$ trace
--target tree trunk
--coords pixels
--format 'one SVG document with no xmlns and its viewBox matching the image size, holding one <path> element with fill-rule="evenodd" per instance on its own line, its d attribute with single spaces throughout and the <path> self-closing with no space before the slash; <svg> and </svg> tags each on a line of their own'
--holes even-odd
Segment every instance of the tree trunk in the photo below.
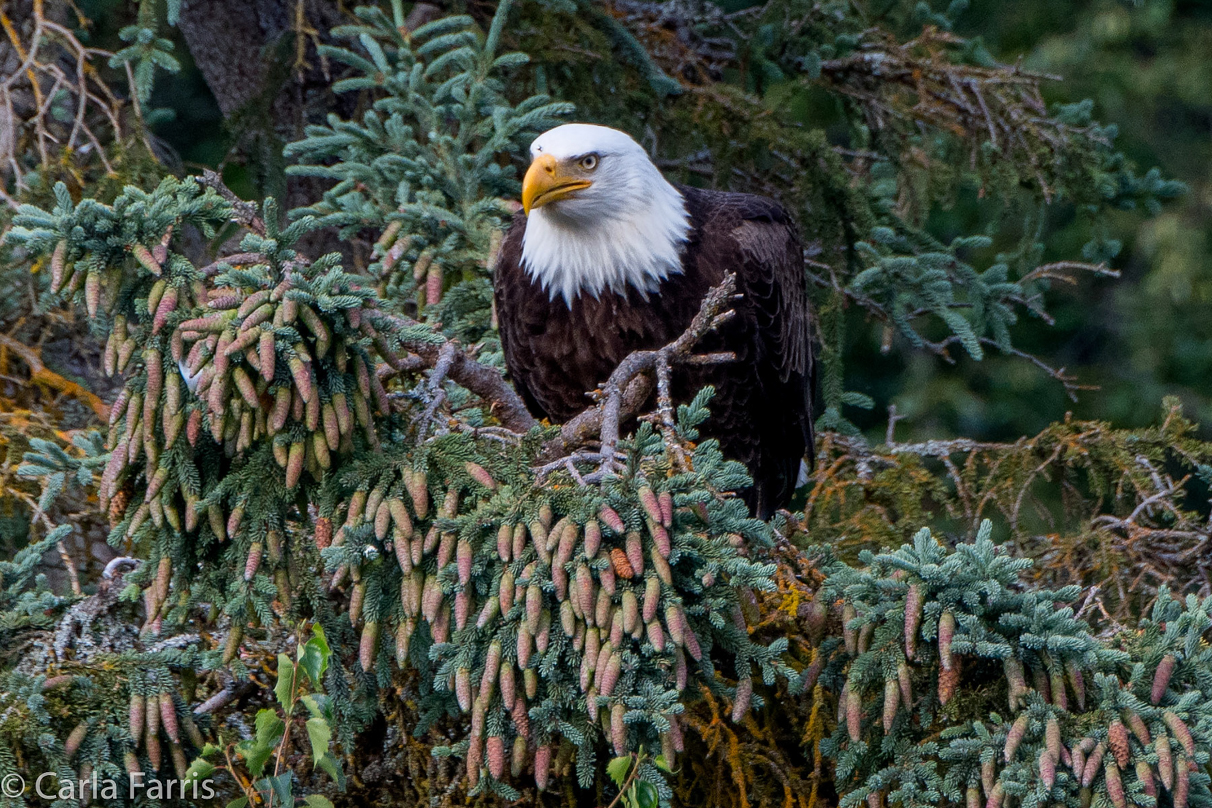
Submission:
<svg viewBox="0 0 1212 808">
<path fill-rule="evenodd" d="M 259 188 L 282 201 L 283 210 L 310 204 L 321 197 L 325 184 L 311 178 L 286 177 L 282 149 L 285 144 L 300 137 L 309 120 L 320 119 L 328 110 L 351 114 L 353 99 L 343 99 L 331 93 L 332 76 L 328 65 L 318 57 L 315 44 L 332 40 L 328 32 L 335 25 L 348 21 L 335 5 L 321 0 L 184 0 L 178 23 L 190 52 L 236 139 L 235 150 L 256 171 Z M 307 247 L 313 254 L 342 248 L 342 244 L 330 235 L 309 237 Z M 301 54 L 297 37 L 305 37 Z"/>
</svg>

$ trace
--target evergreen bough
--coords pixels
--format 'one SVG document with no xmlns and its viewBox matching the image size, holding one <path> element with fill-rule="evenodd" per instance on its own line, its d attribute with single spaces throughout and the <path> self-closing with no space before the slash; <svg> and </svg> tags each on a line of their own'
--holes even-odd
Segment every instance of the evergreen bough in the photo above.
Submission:
<svg viewBox="0 0 1212 808">
<path fill-rule="evenodd" d="M 469 16 L 446 16 L 407 33 L 377 7 L 358 7 L 359 24 L 335 28 L 332 34 L 351 41 L 350 47 L 321 46 L 321 55 L 350 66 L 354 74 L 333 84 L 334 92 L 368 95 L 369 107 L 358 120 L 343 120 L 331 113 L 326 126 L 309 126 L 305 137 L 285 149 L 299 161 L 287 173 L 336 180 L 320 202 L 295 213 L 312 216 L 350 236 L 366 228 L 379 233 L 368 270 L 387 299 L 404 310 L 433 312 L 447 292 L 452 312 L 439 318 L 477 340 L 489 324 L 481 315 L 490 296 L 487 271 L 501 233 L 515 209 L 520 186 L 514 166 L 500 158 L 521 152 L 537 134 L 562 122 L 574 107 L 539 94 L 513 104 L 506 93 L 508 79 L 530 60 L 523 52 L 501 52 L 503 33 L 513 2 L 501 2 L 485 35 Z"/>
<path fill-rule="evenodd" d="M 412 775 L 418 799 L 550 799 L 676 803 L 697 792 L 690 772 L 731 770 L 733 783 L 709 796 L 812 806 L 832 791 L 840 805 L 1036 805 L 1208 805 L 1211 602 L 1160 595 L 1133 631 L 1100 637 L 1072 608 L 1081 591 L 1030 586 L 1030 562 L 992 543 L 990 522 L 951 549 L 923 529 L 909 545 L 842 563 L 788 514 L 762 524 L 731 494 L 749 483 L 744 470 L 696 432 L 710 410 L 710 389 L 670 413 L 644 418 L 606 475 L 578 455 L 550 464 L 555 429 L 508 430 L 497 423 L 487 388 L 455 384 L 449 369 L 478 351 L 488 374 L 499 361 L 491 331 L 489 271 L 518 186 L 512 156 L 573 107 L 511 86 L 528 80 L 526 55 L 505 52 L 511 3 L 499 3 L 484 33 L 470 16 L 452 16 L 404 33 L 401 10 L 357 9 L 358 23 L 335 31 L 352 45 L 321 52 L 349 69 L 333 89 L 362 94 L 360 118 L 331 117 L 289 148 L 296 173 L 335 180 L 321 201 L 283 217 L 271 199 L 259 208 L 236 199 L 215 179 L 166 179 L 151 192 L 129 186 L 107 204 L 56 188 L 53 208 L 20 207 L 6 243 L 49 268 L 51 288 L 84 308 L 121 385 L 106 430 L 79 434 L 72 450 L 35 442 L 22 475 L 41 482 L 43 513 L 68 489 L 97 496 L 120 554 L 84 597 L 52 592 L 35 565 L 72 530 L 63 524 L 0 565 L 0 637 L 29 651 L 0 677 L 0 772 L 166 778 L 249 772 L 234 799 L 291 798 L 298 784 L 316 806 L 348 786 L 329 746 L 355 756 L 362 733 L 387 725 L 385 758 Z M 1091 215 L 1140 202 L 1151 208 L 1180 190 L 1154 173 L 1136 177 L 1083 106 L 1044 111 L 1035 78 L 993 64 L 977 45 L 928 33 L 909 43 L 875 32 L 846 5 L 773 3 L 727 28 L 752 54 L 756 84 L 796 77 L 848 97 L 854 145 L 878 155 L 848 162 L 822 135 L 774 122 L 744 93 L 712 95 L 687 78 L 683 95 L 738 128 L 714 151 L 720 171 L 753 164 L 748 140 L 779 144 L 770 176 L 793 176 L 780 195 L 819 239 L 812 275 L 821 294 L 827 407 L 821 426 L 853 433 L 842 407 L 869 403 L 842 385 L 843 306 L 853 301 L 915 345 L 944 354 L 953 342 L 978 359 L 990 345 L 1009 352 L 1018 310 L 1046 317 L 1042 296 L 1054 274 L 1035 238 L 979 269 L 970 255 L 992 246 L 983 235 L 940 245 L 925 233 L 914 194 L 962 175 L 922 176 L 911 153 L 945 165 L 966 154 L 971 178 L 1033 201 L 1069 198 Z M 632 58 L 648 98 L 667 99 L 675 75 L 694 75 L 722 21 L 707 8 L 694 20 L 689 61 L 675 72 L 647 53 L 649 28 L 593 11 L 593 29 Z M 976 94 L 1004 84 L 986 121 L 910 101 L 901 68 L 931 84 L 960 76 Z M 320 226 L 374 242 L 366 272 L 354 272 L 341 255 L 307 256 L 296 244 Z M 117 62 L 137 62 L 137 87 L 146 99 L 154 64 L 173 67 L 148 13 Z M 226 233 L 243 228 L 238 252 L 201 260 L 186 236 Z M 311 765 L 267 771 L 268 757 L 308 737 Z M 886 27 L 949 24 L 919 4 Z M 276 706 L 251 683 L 271 665 L 277 671 Z M 1083 254 L 1095 270 L 1116 246 L 1096 237 Z M 793 7 L 805 17 L 797 41 L 776 23 Z M 555 22 L 588 4 L 543 3 Z M 251 723 L 231 703 L 263 701 Z M 922 316 L 937 317 L 945 336 L 929 338 Z M 562 87 L 558 70 L 534 83 Z"/>
</svg>

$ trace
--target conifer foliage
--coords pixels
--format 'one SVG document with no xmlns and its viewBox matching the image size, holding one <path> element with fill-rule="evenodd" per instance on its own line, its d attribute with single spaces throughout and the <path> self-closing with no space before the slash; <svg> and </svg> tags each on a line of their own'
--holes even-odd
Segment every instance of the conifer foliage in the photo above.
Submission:
<svg viewBox="0 0 1212 808">
<path fill-rule="evenodd" d="M 863 555 L 864 567 L 839 566 L 828 577 L 823 593 L 842 602 L 844 668 L 838 670 L 838 725 L 822 749 L 835 760 L 841 804 L 968 804 L 997 808 L 1011 800 L 1023 805 L 1089 805 L 1095 796 L 1117 808 L 1167 798 L 1176 806 L 1212 803 L 1206 770 L 1209 717 L 1202 676 L 1204 634 L 1212 625 L 1212 600 L 1175 601 L 1164 590 L 1134 636 L 1109 646 L 1097 640 L 1070 606 L 1080 589 L 1022 589 L 1021 574 L 1032 562 L 1001 553 L 990 539 L 992 524 L 985 521 L 974 541 L 946 551 L 925 528 L 897 551 Z"/>
<path fill-rule="evenodd" d="M 717 496 L 745 484 L 744 468 L 723 458 L 712 440 L 673 456 L 660 432 L 645 424 L 600 484 L 587 486 L 573 466 L 537 481 L 531 468 L 540 433 L 487 440 L 449 427 L 420 442 L 416 436 L 433 412 L 427 401 L 408 401 L 407 387 L 421 385 L 404 354 L 410 341 L 442 338 L 381 312 L 375 294 L 342 271 L 336 254 L 309 263 L 288 245 L 315 222 L 307 217 L 279 232 L 272 203 L 253 223 L 236 256 L 197 268 L 171 250 L 171 233 L 189 223 L 214 228 L 237 211 L 207 188 L 169 180 L 148 196 L 132 189 L 112 206 L 60 204 L 53 213 L 24 208 L 14 237 L 25 246 L 63 252 L 65 278 L 85 273 L 85 305 L 113 319 L 108 351 L 127 383 L 115 403 L 98 494 L 111 519 L 110 544 L 143 559 L 126 582 L 142 588 L 145 640 L 213 624 L 225 640 L 203 656 L 204 667 L 244 671 L 252 659 L 241 659 L 248 626 L 311 616 L 358 650 L 349 674 L 364 690 L 387 685 L 400 667 L 418 666 L 428 677 L 419 687 L 423 716 L 418 732 L 455 708 L 470 715 L 469 737 L 438 752 L 463 756 L 472 794 L 487 785 L 509 799 L 519 794 L 507 781 L 530 772 L 539 790 L 550 783 L 555 750 L 563 743 L 576 749 L 577 780 L 586 789 L 594 784 L 598 749 L 662 748 L 670 760 L 680 747 L 680 695 L 693 681 L 728 691 L 714 676 L 713 656 L 734 671 L 748 695 L 754 673 L 767 682 L 795 675 L 779 658 L 785 642 L 757 646 L 746 633 L 741 599 L 770 586 L 772 567 L 746 558 L 744 547 L 769 541 L 767 526 L 749 517 L 741 500 Z M 105 241 L 104 234 L 135 199 L 158 217 L 137 238 L 156 242 L 157 251 Z M 679 411 L 678 440 L 691 440 L 708 411 L 709 391 Z M 382 386 L 380 364 L 408 379 L 398 407 Z M 161 769 L 159 735 L 151 731 L 143 738 L 147 769 Z M 132 678 L 130 713 L 147 714 L 146 696 Z M 92 276 L 114 279 L 94 298 Z M 357 708 L 334 694 L 337 715 Z M 132 722 L 128 742 L 139 748 L 139 722 Z M 182 759 L 179 738 L 172 737 L 174 762 Z M 119 740 L 109 754 L 131 752 Z"/>
<path fill-rule="evenodd" d="M 505 0 L 483 21 L 457 14 L 406 31 L 401 6 L 360 8 L 320 55 L 345 68 L 333 90 L 359 96 L 359 114 L 314 127 L 287 149 L 296 173 L 334 181 L 321 200 L 290 212 L 238 200 L 215 174 L 126 188 L 107 203 L 54 187 L 54 205 L 18 208 L 5 247 L 49 270 L 51 293 L 84 311 L 117 387 L 106 423 L 64 445 L 34 442 L 21 475 L 42 485 L 41 517 L 67 492 L 97 501 L 117 557 L 78 594 L 56 591 L 36 565 L 74 529 L 60 524 L 0 566 L 0 642 L 29 650 L 0 675 L 0 776 L 53 770 L 64 783 L 78 779 L 214 780 L 222 805 L 357 804 L 407 795 L 415 804 L 724 805 L 922 805 L 1212 808 L 1207 769 L 1212 742 L 1212 600 L 1175 600 L 1164 589 L 1130 630 L 1095 633 L 1075 587 L 1044 588 L 1014 541 L 995 546 L 990 521 L 949 547 L 926 529 L 893 551 L 907 518 L 936 521 L 923 499 L 952 508 L 945 479 L 926 467 L 873 455 L 841 413 L 864 400 L 841 385 L 841 308 L 854 301 L 916 346 L 939 353 L 958 343 L 977 359 L 988 346 L 1009 351 L 1017 310 L 1042 314 L 1051 273 L 1035 243 L 979 272 L 964 256 L 990 245 L 985 236 L 935 244 L 897 200 L 914 178 L 891 163 L 922 143 L 941 154 L 976 142 L 972 169 L 993 183 L 991 146 L 969 130 L 909 143 L 942 118 L 925 108 L 881 138 L 871 107 L 850 109 L 883 157 L 875 167 L 845 164 L 821 133 L 782 133 L 758 116 L 743 131 L 782 137 L 828 193 L 791 188 L 788 202 L 813 230 L 827 364 L 826 445 L 803 512 L 756 521 L 734 493 L 748 485 L 745 469 L 699 435 L 714 391 L 672 403 L 662 366 L 655 367 L 657 408 L 624 437 L 607 388 L 577 431 L 533 423 L 501 376 L 488 281 L 527 139 L 570 114 L 519 52 L 509 52 L 511 3 Z M 1073 110 L 1042 111 L 1032 78 L 999 96 L 991 126 L 1010 127 L 1026 106 L 1043 115 L 1009 152 L 1026 161 L 1046 147 L 1066 156 L 1029 192 L 1046 196 L 1064 186 L 1093 212 L 1134 199 L 1154 204 L 1179 190 L 1152 174 L 1138 180 L 1110 150 L 1108 134 Z M 812 50 L 753 53 L 767 78 L 795 69 L 848 97 L 872 83 L 899 117 L 904 99 L 861 68 L 881 46 L 930 80 L 1007 81 L 1005 69 L 960 62 L 962 48 L 933 29 L 913 44 L 853 32 Z M 735 116 L 752 98 L 707 94 L 691 69 L 719 19 L 707 12 L 683 38 L 682 70 L 645 38 L 653 32 L 621 11 L 592 18 L 638 61 L 645 93 L 664 97 L 681 76 L 703 115 Z M 1152 463 L 1147 472 L 1112 471 L 1134 485 L 1133 513 L 1166 504 L 1189 536 L 1202 536 L 1176 485 L 1147 487 L 1170 450 L 1203 470 L 1207 451 L 1169 420 L 1157 438 L 1097 437 L 1112 460 Z M 148 15 L 118 62 L 139 60 L 140 88 L 168 58 Z M 350 254 L 308 255 L 302 237 L 327 227 L 355 243 Z M 1040 469 L 1033 443 L 1004 466 Z M 895 478 L 897 508 L 885 507 L 879 474 Z M 756 14 L 729 29 L 758 24 L 768 45 L 781 40 Z M 1065 425 L 1039 445 L 1080 445 Z M 930 314 L 946 331 L 931 343 L 918 320 Z M 983 484 L 1004 511 L 1005 486 L 991 474 Z M 581 4 L 540 4 L 558 19 Z M 800 9 L 819 36 L 822 8 Z M 721 314 L 704 303 L 703 332 Z"/>
<path fill-rule="evenodd" d="M 309 127 L 305 138 L 286 147 L 287 155 L 299 158 L 289 173 L 337 180 L 316 205 L 301 211 L 352 234 L 365 227 L 380 231 L 369 271 L 387 298 L 407 309 L 436 311 L 446 289 L 466 281 L 471 286 L 454 294 L 482 307 L 487 298 L 487 262 L 521 191 L 512 165 L 501 166 L 501 155 L 521 153 L 535 135 L 561 122 L 573 107 L 537 93 L 514 105 L 505 93 L 508 77 L 529 60 L 525 53 L 498 53 L 513 0 L 499 3 L 486 36 L 468 16 L 447 16 L 407 33 L 377 7 L 358 8 L 359 24 L 334 29 L 334 34 L 351 41 L 350 47 L 321 47 L 321 54 L 351 67 L 354 74 L 333 84 L 336 93 L 373 92 L 374 101 L 358 121 L 329 116 L 328 125 Z M 466 301 L 455 316 L 467 320 Z M 477 337 L 486 324 L 473 320 Z"/>
</svg>

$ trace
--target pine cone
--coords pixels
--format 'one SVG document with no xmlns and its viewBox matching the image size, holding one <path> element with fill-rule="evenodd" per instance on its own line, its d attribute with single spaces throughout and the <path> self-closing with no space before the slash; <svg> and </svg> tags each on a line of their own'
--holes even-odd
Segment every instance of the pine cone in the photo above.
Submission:
<svg viewBox="0 0 1212 808">
<path fill-rule="evenodd" d="M 1108 727 L 1108 746 L 1112 753 L 1116 763 L 1121 769 L 1127 766 L 1130 756 L 1130 747 L 1128 731 L 1125 725 L 1117 719 L 1112 721 Z"/>
</svg>

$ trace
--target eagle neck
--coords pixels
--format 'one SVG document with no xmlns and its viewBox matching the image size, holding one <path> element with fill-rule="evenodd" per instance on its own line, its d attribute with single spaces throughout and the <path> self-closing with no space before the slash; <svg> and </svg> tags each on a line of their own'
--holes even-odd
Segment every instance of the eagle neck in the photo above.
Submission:
<svg viewBox="0 0 1212 808">
<path fill-rule="evenodd" d="M 684 248 L 690 236 L 691 224 L 684 196 L 653 167 L 656 183 L 648 183 L 644 195 L 637 195 L 633 204 L 600 211 L 597 217 L 572 219 L 559 214 L 554 205 L 534 209 L 527 220 L 523 238 L 522 264 L 526 273 L 547 292 L 552 302 L 561 297 L 570 310 L 577 296 L 585 294 L 597 300 L 604 292 L 625 295 L 632 286 L 645 298 L 670 276 L 681 273 Z"/>
</svg>

